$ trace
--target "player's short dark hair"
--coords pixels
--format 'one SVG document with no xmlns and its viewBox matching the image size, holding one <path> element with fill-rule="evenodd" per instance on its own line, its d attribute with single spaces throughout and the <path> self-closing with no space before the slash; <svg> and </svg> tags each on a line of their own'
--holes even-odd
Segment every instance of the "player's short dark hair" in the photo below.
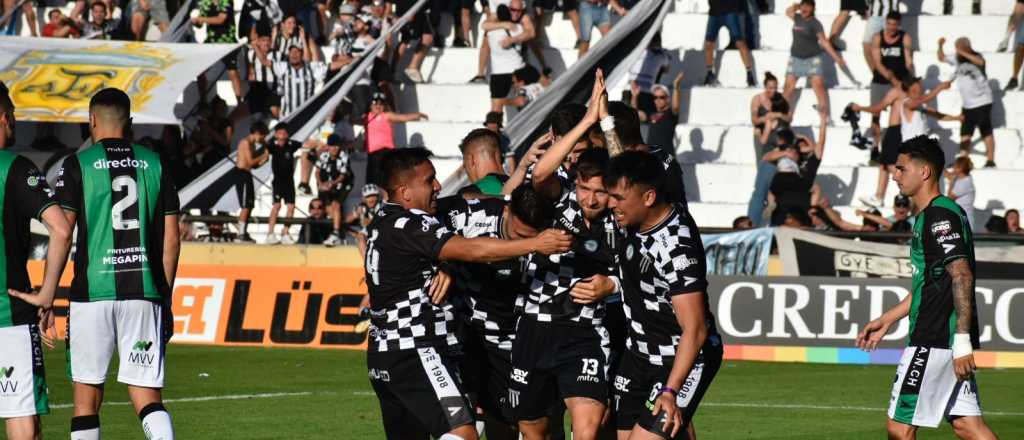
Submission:
<svg viewBox="0 0 1024 440">
<path fill-rule="evenodd" d="M 925 135 L 919 135 L 902 143 L 898 154 L 907 154 L 911 159 L 926 163 L 931 169 L 933 176 L 936 180 L 940 177 L 945 164 L 945 156 L 937 140 Z"/>
<path fill-rule="evenodd" d="M 602 148 L 590 148 L 582 152 L 577 159 L 575 166 L 575 172 L 578 178 L 582 180 L 588 180 L 594 177 L 599 177 L 603 178 L 607 175 L 609 163 L 609 155 L 607 150 Z"/>
<path fill-rule="evenodd" d="M 614 118 L 615 127 L 614 130 L 623 146 L 638 145 L 644 144 L 641 129 L 641 124 L 637 111 L 622 101 L 613 101 L 608 103 L 608 114 Z"/>
<path fill-rule="evenodd" d="M 500 138 L 498 134 L 486 128 L 478 128 L 471 131 L 464 137 L 459 146 L 460 150 L 464 155 L 469 147 L 477 145 L 483 145 L 496 150 L 500 152 Z"/>
<path fill-rule="evenodd" d="M 380 174 L 379 183 L 383 185 L 386 191 L 390 194 L 395 194 L 395 190 L 399 185 L 406 174 L 410 173 L 414 168 L 423 163 L 429 162 L 432 155 L 431 151 L 423 147 L 417 147 L 413 148 L 403 148 L 390 150 L 382 153 L 383 155 L 380 161 Z"/>
<path fill-rule="evenodd" d="M 886 20 L 892 20 L 901 21 L 902 19 L 902 15 L 899 11 L 895 10 L 891 10 L 886 16 Z"/>
<path fill-rule="evenodd" d="M 511 214 L 524 223 L 529 226 L 536 229 L 544 229 L 550 227 L 553 223 L 555 215 L 555 211 L 554 204 L 536 192 L 532 185 L 520 185 L 511 193 L 509 205 Z"/>
<path fill-rule="evenodd" d="M 5 114 L 11 114 L 14 110 L 14 105 L 9 95 L 9 91 L 6 85 L 2 82 L 0 82 L 0 113 Z"/>
<path fill-rule="evenodd" d="M 89 109 L 91 113 L 97 109 L 102 109 L 110 114 L 124 123 L 128 122 L 131 109 L 131 104 L 130 97 L 122 90 L 115 88 L 106 88 L 96 93 L 90 100 Z"/>
<path fill-rule="evenodd" d="M 289 133 L 291 133 L 287 124 L 283 122 L 281 122 L 275 125 L 273 130 L 276 132 L 276 131 L 283 130 Z"/>
<path fill-rule="evenodd" d="M 569 103 L 555 109 L 549 116 L 549 124 L 554 135 L 559 136 L 563 136 L 573 129 L 583 118 L 586 113 L 586 107 L 581 104 L 575 103 Z"/>
<path fill-rule="evenodd" d="M 606 186 L 611 187 L 617 185 L 620 180 L 624 179 L 627 187 L 638 185 L 655 190 L 658 202 L 665 200 L 664 194 L 665 180 L 665 171 L 661 161 L 654 155 L 648 152 L 638 151 L 626 151 L 610 160 L 608 170 L 605 176 Z"/>
<path fill-rule="evenodd" d="M 521 68 L 514 71 L 513 74 L 518 80 L 522 81 L 527 84 L 532 84 L 538 82 L 540 79 L 540 74 L 534 66 L 528 64 Z"/>
<path fill-rule="evenodd" d="M 256 121 L 251 124 L 250 130 L 250 134 L 258 133 L 264 135 L 269 134 L 269 130 L 266 123 L 260 121 Z"/>
</svg>

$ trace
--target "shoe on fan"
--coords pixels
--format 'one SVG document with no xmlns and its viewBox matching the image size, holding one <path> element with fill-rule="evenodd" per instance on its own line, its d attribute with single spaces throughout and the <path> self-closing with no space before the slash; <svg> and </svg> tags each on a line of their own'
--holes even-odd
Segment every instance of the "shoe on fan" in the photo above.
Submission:
<svg viewBox="0 0 1024 440">
<path fill-rule="evenodd" d="M 424 82 L 421 72 L 418 70 L 409 68 L 404 70 L 405 75 L 413 82 L 418 84 Z"/>
<path fill-rule="evenodd" d="M 875 195 L 868 197 L 861 197 L 859 200 L 864 204 L 870 207 L 876 208 L 880 208 L 884 206 L 884 202 Z"/>
<path fill-rule="evenodd" d="M 328 239 L 324 241 L 324 245 L 328 247 L 332 247 L 341 244 L 342 242 L 341 238 L 336 234 L 332 233 Z"/>
<path fill-rule="evenodd" d="M 271 245 L 275 245 L 280 243 L 279 239 L 278 238 L 275 234 L 271 233 L 269 233 L 266 237 L 264 243 L 264 244 Z"/>
<path fill-rule="evenodd" d="M 295 244 L 295 240 L 290 234 L 286 233 L 280 236 L 280 238 L 279 243 L 285 245 L 290 245 Z"/>
</svg>

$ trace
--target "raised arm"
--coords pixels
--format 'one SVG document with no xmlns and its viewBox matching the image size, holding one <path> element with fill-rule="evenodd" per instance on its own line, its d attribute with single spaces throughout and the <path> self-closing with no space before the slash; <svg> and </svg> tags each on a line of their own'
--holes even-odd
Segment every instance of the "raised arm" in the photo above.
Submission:
<svg viewBox="0 0 1024 440">
<path fill-rule="evenodd" d="M 906 100 L 908 106 L 913 109 L 920 107 L 936 98 L 938 94 L 945 90 L 950 88 L 952 83 L 949 81 L 943 81 L 926 94 L 917 99 L 909 98 Z"/>
<path fill-rule="evenodd" d="M 944 44 L 946 40 L 944 37 L 940 37 L 938 40 L 937 56 L 939 63 L 946 63 L 946 56 L 944 52 Z"/>
<path fill-rule="evenodd" d="M 868 220 L 872 221 L 878 224 L 882 227 L 886 229 L 891 229 L 894 224 L 885 217 L 861 210 L 856 210 L 856 214 L 861 217 Z"/>
<path fill-rule="evenodd" d="M 411 122 L 428 119 L 428 115 L 424 113 L 420 112 L 414 113 L 401 113 L 387 112 L 386 116 L 389 122 L 396 123 Z"/>
<path fill-rule="evenodd" d="M 912 40 L 909 34 L 904 33 L 902 40 L 904 59 L 905 65 L 908 72 L 914 72 L 913 57 L 913 51 Z"/>
<path fill-rule="evenodd" d="M 797 8 L 798 10 L 799 4 L 800 3 L 793 3 L 785 10 L 785 14 L 788 18 L 793 19 L 795 19 Z"/>
<path fill-rule="evenodd" d="M 672 113 L 676 115 L 680 114 L 681 108 L 682 94 L 681 90 L 682 82 L 684 78 L 684 74 L 681 70 L 680 72 L 676 77 L 673 82 L 672 109 Z"/>
</svg>

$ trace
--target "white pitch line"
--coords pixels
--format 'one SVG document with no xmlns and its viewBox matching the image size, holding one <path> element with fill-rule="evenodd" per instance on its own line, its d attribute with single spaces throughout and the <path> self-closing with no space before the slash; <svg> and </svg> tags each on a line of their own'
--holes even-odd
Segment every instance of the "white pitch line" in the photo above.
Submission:
<svg viewBox="0 0 1024 440">
<path fill-rule="evenodd" d="M 162 401 L 165 403 L 199 402 L 230 400 L 265 399 L 271 398 L 286 397 L 303 396 L 312 395 L 312 392 L 282 392 L 278 393 L 245 394 L 241 395 L 224 395 L 206 396 L 165 399 Z M 104 402 L 103 405 L 123 406 L 132 405 L 132 402 L 117 401 L 113 402 Z M 73 407 L 73 404 L 55 404 L 50 406 L 51 409 L 61 409 Z"/>
<path fill-rule="evenodd" d="M 817 405 L 795 404 L 778 404 L 758 402 L 747 403 L 737 402 L 706 402 L 701 404 L 702 406 L 721 407 L 752 408 L 781 409 L 798 409 L 821 410 L 844 411 L 873 412 L 886 412 L 887 408 L 855 406 L 835 406 Z M 1015 417 L 1024 416 L 1024 412 L 983 411 L 984 416 L 1010 416 Z"/>
</svg>

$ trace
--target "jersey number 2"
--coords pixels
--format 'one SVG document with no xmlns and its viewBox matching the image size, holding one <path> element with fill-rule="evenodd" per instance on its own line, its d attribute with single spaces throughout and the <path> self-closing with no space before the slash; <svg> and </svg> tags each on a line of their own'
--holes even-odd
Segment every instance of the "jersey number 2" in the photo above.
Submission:
<svg viewBox="0 0 1024 440">
<path fill-rule="evenodd" d="M 132 205 L 136 203 L 138 197 L 137 192 L 137 185 L 134 179 L 129 176 L 119 176 L 112 179 L 112 188 L 113 192 L 121 192 L 123 189 L 126 193 L 125 196 L 112 205 L 111 213 L 112 225 L 115 230 L 131 230 L 139 228 L 139 220 L 135 219 L 124 219 L 124 212 Z"/>
</svg>

